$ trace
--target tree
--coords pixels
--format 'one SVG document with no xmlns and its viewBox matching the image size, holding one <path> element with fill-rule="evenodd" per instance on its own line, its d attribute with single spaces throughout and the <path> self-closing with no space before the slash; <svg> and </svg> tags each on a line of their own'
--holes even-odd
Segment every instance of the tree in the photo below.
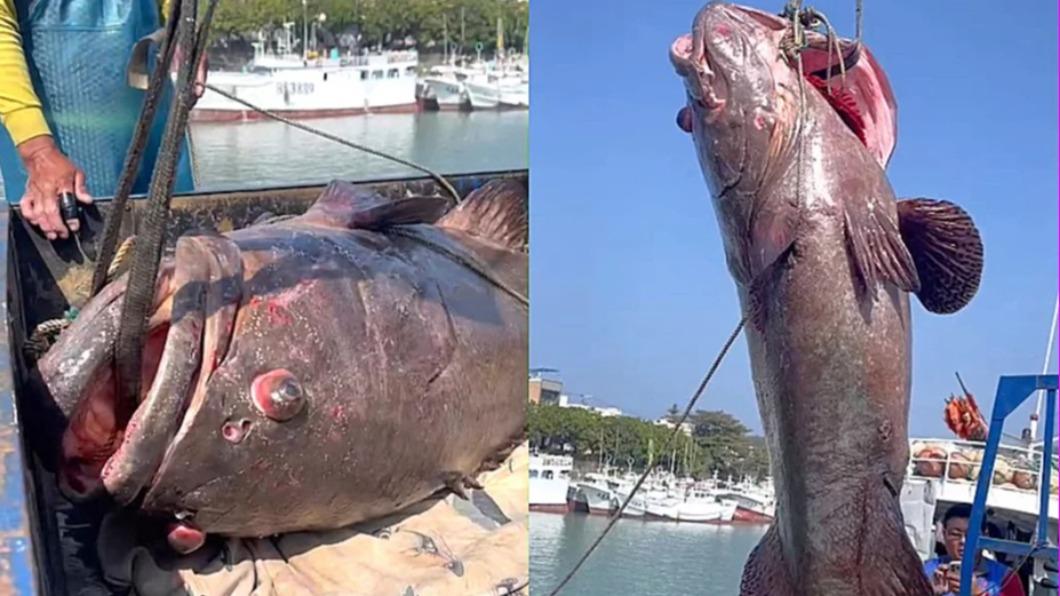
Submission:
<svg viewBox="0 0 1060 596">
<path fill-rule="evenodd" d="M 404 0 L 400 3 L 389 0 L 310 0 L 304 13 L 311 19 L 322 13 L 327 17 L 325 25 L 330 31 L 339 32 L 356 25 L 362 36 L 361 45 L 371 47 L 392 47 L 401 45 L 410 37 L 420 49 L 440 47 L 447 29 L 451 43 L 462 44 L 464 53 L 473 53 L 476 44 L 481 43 L 485 54 L 491 55 L 496 45 L 497 22 L 500 18 L 506 48 L 521 49 L 525 41 L 528 21 L 528 3 L 515 0 Z M 218 3 L 211 30 L 216 35 L 252 36 L 262 29 L 281 28 L 284 22 L 295 22 L 300 33 L 304 21 L 301 0 L 228 0 Z"/>
<path fill-rule="evenodd" d="M 703 478 L 714 472 L 764 476 L 769 470 L 763 441 L 759 438 L 748 437 L 748 429 L 728 413 L 697 411 L 691 419 L 696 429 L 691 438 L 683 432 L 632 417 L 605 417 L 584 409 L 531 404 L 528 411 L 527 428 L 532 448 L 545 451 L 573 453 L 576 458 L 624 467 L 630 464 L 638 470 L 652 464 L 679 474 Z"/>
</svg>

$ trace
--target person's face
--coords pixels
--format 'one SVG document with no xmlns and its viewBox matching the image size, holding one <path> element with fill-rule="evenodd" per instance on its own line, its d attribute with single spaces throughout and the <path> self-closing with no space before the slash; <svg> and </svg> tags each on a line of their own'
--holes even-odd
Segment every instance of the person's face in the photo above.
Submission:
<svg viewBox="0 0 1060 596">
<path fill-rule="evenodd" d="M 963 556 L 964 544 L 969 522 L 968 518 L 953 518 L 947 522 L 944 528 L 944 542 L 947 552 L 951 558 L 958 560 Z"/>
</svg>

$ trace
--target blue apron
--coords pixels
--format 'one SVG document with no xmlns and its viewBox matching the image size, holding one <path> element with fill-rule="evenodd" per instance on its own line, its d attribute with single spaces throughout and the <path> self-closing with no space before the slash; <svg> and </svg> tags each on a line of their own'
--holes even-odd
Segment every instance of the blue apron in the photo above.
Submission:
<svg viewBox="0 0 1060 596">
<path fill-rule="evenodd" d="M 25 53 L 33 85 L 41 101 L 45 117 L 60 149 L 85 172 L 88 189 L 92 197 L 110 197 L 115 193 L 126 154 L 140 113 L 145 92 L 128 86 L 126 70 L 132 49 L 137 41 L 159 29 L 158 0 L 15 0 Z M 26 173 L 9 134 L 0 134 L 0 166 L 7 203 L 19 203 L 25 189 Z M 147 192 L 170 104 L 171 85 L 166 85 L 133 190 L 134 195 Z M 186 140 L 176 174 L 174 192 L 186 192 L 195 189 Z"/>
</svg>

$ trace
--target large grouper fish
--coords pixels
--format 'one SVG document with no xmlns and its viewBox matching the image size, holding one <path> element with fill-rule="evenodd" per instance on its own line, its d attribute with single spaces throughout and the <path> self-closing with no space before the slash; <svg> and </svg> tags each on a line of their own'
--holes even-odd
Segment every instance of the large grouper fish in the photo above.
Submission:
<svg viewBox="0 0 1060 596">
<path fill-rule="evenodd" d="M 184 235 L 177 240 L 173 256 L 162 263 L 144 354 L 142 393 L 137 403 L 118 398 L 113 358 L 126 277 L 114 281 L 93 298 L 36 367 L 35 382 L 55 416 L 53 460 L 62 492 L 73 500 L 106 496 L 170 520 L 169 542 L 177 551 L 188 552 L 200 546 L 208 533 L 254 538 L 290 531 L 334 528 L 392 513 L 447 488 L 464 496 L 478 470 L 495 467 L 524 437 L 528 336 L 526 190 L 519 182 L 501 179 L 486 183 L 449 211 L 443 198 L 410 197 L 393 201 L 346 182 L 332 182 L 304 215 L 230 232 Z"/>
<path fill-rule="evenodd" d="M 920 561 L 904 529 L 899 497 L 908 458 L 907 429 L 911 363 L 910 292 L 932 313 L 952 313 L 966 305 L 977 291 L 982 271 L 982 246 L 977 229 L 966 212 L 948 201 L 919 199 L 897 201 L 884 173 L 897 133 L 895 101 L 884 73 L 866 47 L 855 42 L 829 43 L 827 37 L 811 32 L 801 52 L 802 68 L 792 59 L 789 20 L 755 10 L 726 4 L 709 4 L 695 16 L 692 34 L 679 37 L 670 47 L 670 60 L 684 81 L 688 101 L 676 120 L 692 136 L 722 234 L 728 267 L 735 280 L 744 316 L 754 382 L 777 491 L 776 519 L 747 561 L 740 586 L 742 595 L 924 595 L 932 593 Z"/>
</svg>

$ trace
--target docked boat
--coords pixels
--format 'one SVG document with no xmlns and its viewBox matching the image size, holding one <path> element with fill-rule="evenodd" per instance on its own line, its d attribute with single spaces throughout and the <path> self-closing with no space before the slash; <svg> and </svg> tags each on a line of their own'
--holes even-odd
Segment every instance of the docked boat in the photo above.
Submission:
<svg viewBox="0 0 1060 596">
<path fill-rule="evenodd" d="M 737 506 L 732 521 L 747 523 L 771 523 L 775 515 L 775 496 L 772 484 L 768 481 L 761 484 L 754 484 L 746 482 L 714 490 L 713 494 L 719 499 L 733 501 Z"/>
<path fill-rule="evenodd" d="M 319 57 L 288 54 L 273 55 L 260 52 L 260 46 L 251 64 L 241 72 L 219 71 L 209 73 L 209 84 L 246 102 L 290 118 L 309 118 L 383 112 L 410 112 L 416 110 L 416 89 L 418 56 L 415 51 L 388 51 L 354 55 Z M 196 104 L 190 116 L 193 121 L 223 121 L 256 119 L 262 117 L 259 113 L 208 88 Z"/>
<path fill-rule="evenodd" d="M 669 496 L 663 499 L 648 502 L 646 518 L 680 522 L 701 523 L 727 523 L 732 521 L 737 508 L 736 502 L 731 500 L 719 500 L 707 490 L 701 489 L 692 489 L 684 496 Z"/>
<path fill-rule="evenodd" d="M 471 110 L 527 109 L 529 105 L 529 80 L 528 61 L 520 58 L 509 58 L 505 60 L 492 62 L 476 61 L 466 64 L 458 64 L 454 61 L 432 67 L 419 79 L 417 95 L 420 105 L 427 110 Z"/>
<path fill-rule="evenodd" d="M 615 502 L 617 501 L 616 492 L 619 487 L 619 481 L 604 474 L 588 473 L 574 484 L 572 510 L 597 515 L 609 515 L 615 507 Z"/>
<path fill-rule="evenodd" d="M 529 464 L 529 510 L 536 511 L 566 513 L 568 509 L 568 492 L 570 485 L 570 477 L 573 466 L 573 457 L 561 455 L 531 454 Z"/>
<path fill-rule="evenodd" d="M 529 85 L 527 80 L 520 76 L 513 76 L 495 73 L 487 73 L 480 76 L 470 77 L 463 82 L 472 108 L 477 110 L 488 109 L 516 109 L 529 107 Z"/>
<path fill-rule="evenodd" d="M 472 106 L 466 87 L 464 83 L 469 76 L 467 69 L 459 66 L 448 64 L 433 66 L 419 79 L 417 94 L 421 107 L 428 110 L 440 110 L 444 111 L 459 110 L 470 110 Z"/>
</svg>

